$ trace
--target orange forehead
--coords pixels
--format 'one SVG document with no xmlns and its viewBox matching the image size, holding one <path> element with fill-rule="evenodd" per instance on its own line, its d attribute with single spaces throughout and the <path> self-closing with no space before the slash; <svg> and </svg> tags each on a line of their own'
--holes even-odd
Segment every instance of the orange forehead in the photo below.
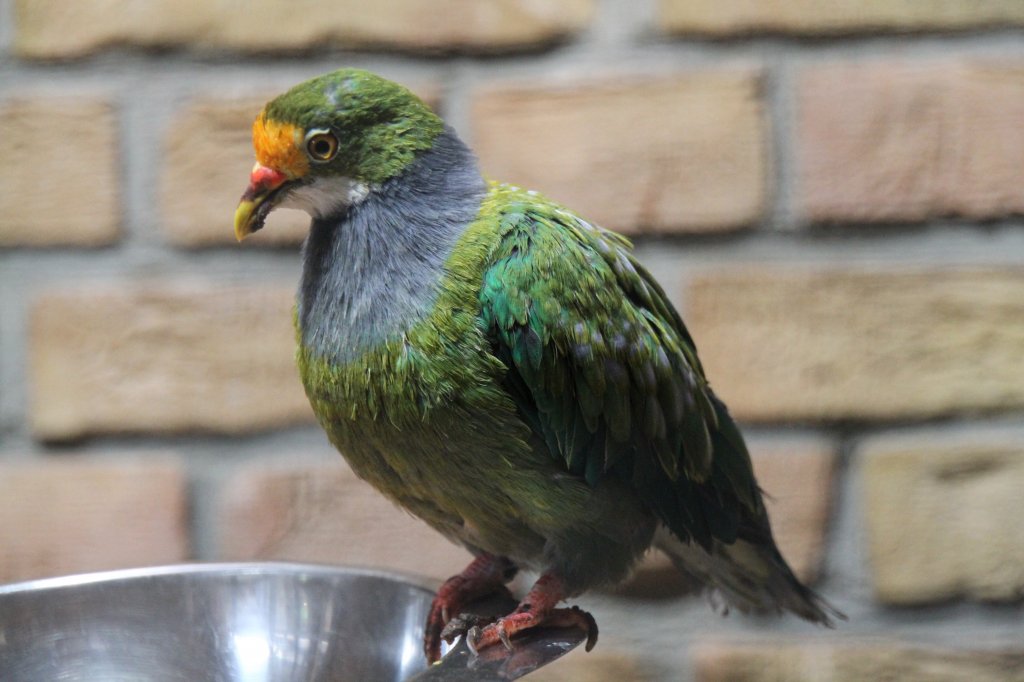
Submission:
<svg viewBox="0 0 1024 682">
<path fill-rule="evenodd" d="M 276 122 L 267 118 L 262 112 L 256 119 L 253 125 L 253 143 L 257 160 L 261 165 L 278 170 L 292 178 L 305 175 L 308 170 L 308 161 L 302 150 L 303 131 L 292 124 Z"/>
</svg>

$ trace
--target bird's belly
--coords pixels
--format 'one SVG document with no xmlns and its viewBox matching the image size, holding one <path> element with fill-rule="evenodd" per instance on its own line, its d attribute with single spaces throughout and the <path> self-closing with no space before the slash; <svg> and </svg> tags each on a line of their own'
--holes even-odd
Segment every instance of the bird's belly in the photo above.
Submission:
<svg viewBox="0 0 1024 682">
<path fill-rule="evenodd" d="M 314 410 L 332 442 L 345 457 L 356 474 L 453 541 L 477 553 L 482 551 L 511 558 L 520 566 L 537 570 L 557 570 L 575 591 L 621 579 L 650 544 L 655 526 L 654 517 L 628 486 L 610 476 L 593 486 L 570 474 L 520 419 L 513 406 L 495 384 L 477 384 L 450 391 L 442 398 L 405 393 L 410 386 L 424 385 L 415 375 L 403 382 L 367 379 L 368 372 L 338 373 L 333 381 L 306 387 Z"/>
<path fill-rule="evenodd" d="M 392 500 L 431 525 L 451 540 L 470 549 L 515 557 L 530 564 L 544 552 L 545 536 L 531 525 L 532 510 L 523 508 L 533 503 L 516 493 L 543 485 L 547 463 L 531 463 L 529 457 L 512 467 L 508 452 L 482 445 L 480 439 L 460 434 L 452 428 L 442 428 L 442 424 L 455 425 L 456 417 L 436 415 L 414 428 L 397 428 L 385 420 L 353 421 L 337 424 L 330 437 L 357 475 L 370 483 Z M 462 428 L 467 428 L 467 414 L 458 415 Z M 514 441 L 515 435 L 508 434 L 508 442 Z"/>
<path fill-rule="evenodd" d="M 413 432 L 407 430 L 384 433 L 379 423 L 368 427 L 374 436 L 367 438 L 367 424 L 354 424 L 338 446 L 357 474 L 450 539 L 476 553 L 483 551 L 512 558 L 519 566 L 538 571 L 557 569 L 576 590 L 621 580 L 651 543 L 656 521 L 633 493 L 610 478 L 593 487 L 561 470 L 547 452 L 534 453 L 516 460 L 508 450 L 488 449 L 475 439 L 426 426 Z"/>
</svg>

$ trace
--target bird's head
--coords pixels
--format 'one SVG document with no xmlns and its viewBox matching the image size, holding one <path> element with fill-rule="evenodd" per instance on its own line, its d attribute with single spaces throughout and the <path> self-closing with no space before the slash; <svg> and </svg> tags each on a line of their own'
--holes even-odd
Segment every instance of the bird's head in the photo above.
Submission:
<svg viewBox="0 0 1024 682">
<path fill-rule="evenodd" d="M 402 86 L 362 70 L 343 69 L 304 82 L 268 103 L 253 123 L 253 141 L 257 162 L 251 173 L 250 182 L 236 210 L 233 227 L 239 241 L 262 228 L 267 215 L 278 206 L 303 209 L 315 217 L 327 217 L 361 200 L 376 186 L 401 173 L 422 152 L 429 149 L 444 127 L 440 119 L 417 97 Z"/>
</svg>

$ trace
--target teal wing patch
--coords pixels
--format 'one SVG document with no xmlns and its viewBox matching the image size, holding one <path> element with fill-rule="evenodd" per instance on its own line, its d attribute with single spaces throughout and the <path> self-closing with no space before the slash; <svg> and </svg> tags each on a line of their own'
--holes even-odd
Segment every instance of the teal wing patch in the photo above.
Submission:
<svg viewBox="0 0 1024 682">
<path fill-rule="evenodd" d="M 746 448 L 728 413 L 707 386 L 690 334 L 660 287 L 632 255 L 629 240 L 593 225 L 535 194 L 500 188 L 500 243 L 485 274 L 481 294 L 482 323 L 497 357 L 509 368 L 504 382 L 526 423 L 568 471 L 593 485 L 609 474 L 628 481 L 677 536 L 708 546 L 713 538 L 728 542 L 761 524 L 752 522 L 763 513 Z"/>
</svg>

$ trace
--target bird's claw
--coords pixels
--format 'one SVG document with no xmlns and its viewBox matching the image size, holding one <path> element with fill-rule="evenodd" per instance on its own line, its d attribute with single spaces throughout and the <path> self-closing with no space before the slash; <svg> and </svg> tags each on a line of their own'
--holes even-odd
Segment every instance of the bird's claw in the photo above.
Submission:
<svg viewBox="0 0 1024 682">
<path fill-rule="evenodd" d="M 466 646 L 474 656 L 478 656 L 479 652 L 477 644 L 481 637 L 482 631 L 480 627 L 475 625 L 466 632 L 465 637 Z"/>
<path fill-rule="evenodd" d="M 598 635 L 598 628 L 595 618 L 588 612 L 583 610 L 576 606 L 572 606 L 570 610 L 579 614 L 582 618 L 584 622 L 582 625 L 587 634 L 587 638 L 584 651 L 588 652 L 592 650 L 597 643 Z"/>
<path fill-rule="evenodd" d="M 475 628 L 479 631 L 479 626 L 491 622 L 493 618 L 489 619 L 482 616 L 469 613 L 463 613 L 449 620 L 441 632 L 440 636 L 446 643 L 450 644 L 459 636 L 467 634 L 471 629 Z"/>
<path fill-rule="evenodd" d="M 482 554 L 461 573 L 448 579 L 441 587 L 435 596 L 426 622 L 424 636 L 424 652 L 428 662 L 433 663 L 441 659 L 442 641 L 449 644 L 469 626 L 477 621 L 468 619 L 465 614 L 451 618 L 452 613 L 459 613 L 463 607 L 474 600 L 489 594 L 506 594 L 510 600 L 511 595 L 503 583 L 514 575 L 516 568 L 508 559 Z"/>
<path fill-rule="evenodd" d="M 511 640 L 503 621 L 499 621 L 496 625 L 496 629 L 500 640 L 509 652 L 514 649 L 513 648 Z"/>
<path fill-rule="evenodd" d="M 513 645 L 509 634 L 504 625 L 503 620 L 499 620 L 485 628 L 475 625 L 468 629 L 465 634 L 465 640 L 467 648 L 471 651 L 474 656 L 479 655 L 479 650 L 484 647 L 491 645 L 490 641 L 482 642 L 485 638 L 485 630 L 494 629 L 500 642 L 505 646 L 508 651 L 513 651 Z"/>
<path fill-rule="evenodd" d="M 467 646 L 474 655 L 485 648 L 501 642 L 509 652 L 513 650 L 512 635 L 538 627 L 575 628 L 582 629 L 586 634 L 585 650 L 589 652 L 594 648 L 598 639 L 598 626 L 592 615 L 576 606 L 568 608 L 554 609 L 543 615 L 528 609 L 519 611 L 497 620 L 482 628 L 477 623 L 464 632 Z"/>
</svg>

